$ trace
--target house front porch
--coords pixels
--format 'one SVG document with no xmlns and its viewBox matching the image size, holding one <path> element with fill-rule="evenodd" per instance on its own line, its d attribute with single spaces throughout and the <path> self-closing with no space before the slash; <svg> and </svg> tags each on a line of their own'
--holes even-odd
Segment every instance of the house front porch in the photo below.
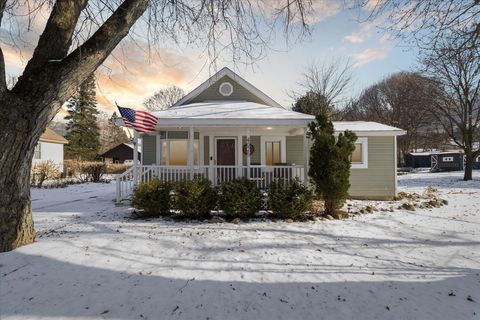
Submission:
<svg viewBox="0 0 480 320">
<path fill-rule="evenodd" d="M 302 182 L 307 181 L 308 167 L 308 141 L 306 133 L 305 121 L 302 125 L 262 125 L 246 127 L 229 126 L 209 126 L 182 128 L 165 126 L 160 128 L 154 133 L 142 136 L 142 164 L 131 168 L 117 178 L 117 201 L 128 196 L 137 184 L 156 178 L 167 181 L 176 182 L 192 178 L 196 175 L 200 175 L 210 180 L 214 186 L 239 178 L 246 178 L 255 182 L 260 189 L 266 189 L 271 182 L 281 180 L 288 181 L 296 179 Z"/>
</svg>

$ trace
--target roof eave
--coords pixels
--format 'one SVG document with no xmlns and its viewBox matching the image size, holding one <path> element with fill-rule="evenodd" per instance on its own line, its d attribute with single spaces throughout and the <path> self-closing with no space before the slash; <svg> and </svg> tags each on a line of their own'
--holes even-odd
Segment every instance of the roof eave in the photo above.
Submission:
<svg viewBox="0 0 480 320">
<path fill-rule="evenodd" d="M 405 131 L 401 130 L 370 130 L 372 131 L 364 130 L 356 130 L 346 129 L 353 132 L 358 136 L 367 136 L 365 137 L 372 136 L 399 136 L 404 135 L 407 133 Z M 340 133 L 346 131 L 344 130 L 335 130 L 336 133 Z"/>
<path fill-rule="evenodd" d="M 238 127 L 251 126 L 306 126 L 314 120 L 308 119 L 224 119 L 193 119 L 184 118 L 180 119 L 160 119 L 157 124 L 157 128 L 168 127 L 175 127 L 198 126 L 210 126 L 214 127 L 219 126 L 234 126 Z"/>
<path fill-rule="evenodd" d="M 40 138 L 39 141 L 40 142 L 52 143 L 59 144 L 68 144 L 68 140 L 60 140 L 46 139 Z"/>
</svg>

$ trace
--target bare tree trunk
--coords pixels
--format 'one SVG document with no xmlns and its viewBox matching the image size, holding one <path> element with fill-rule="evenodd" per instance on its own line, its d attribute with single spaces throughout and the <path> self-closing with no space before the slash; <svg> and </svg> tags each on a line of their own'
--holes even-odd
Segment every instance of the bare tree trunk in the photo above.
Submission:
<svg viewBox="0 0 480 320">
<path fill-rule="evenodd" d="M 466 153 L 466 159 L 464 171 L 464 181 L 468 181 L 473 179 L 473 167 L 475 158 L 471 152 L 467 152 L 469 153 Z"/>
<path fill-rule="evenodd" d="M 0 97 L 0 104 L 9 107 L 10 113 L 0 113 L 0 141 L 3 141 L 0 145 L 0 184 L 0 223 L 0 252 L 12 250 L 20 246 L 34 242 L 35 234 L 31 210 L 30 191 L 30 170 L 35 146 L 46 124 L 47 114 L 41 115 L 37 118 L 29 119 L 21 113 L 30 107 L 13 95 L 7 94 Z"/>
</svg>

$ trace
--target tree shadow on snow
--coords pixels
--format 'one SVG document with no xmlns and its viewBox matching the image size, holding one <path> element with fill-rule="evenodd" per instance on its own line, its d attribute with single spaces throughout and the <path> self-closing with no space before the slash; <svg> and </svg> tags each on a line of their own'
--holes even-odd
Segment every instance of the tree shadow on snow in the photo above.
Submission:
<svg viewBox="0 0 480 320">
<path fill-rule="evenodd" d="M 152 265 L 148 272 L 138 273 L 123 272 L 110 269 L 108 264 L 101 268 L 75 264 L 42 256 L 25 254 L 18 251 L 2 254 L 0 304 L 0 318 L 66 318 L 159 319 L 436 319 L 474 319 L 480 313 L 479 270 L 453 267 L 439 280 L 427 280 L 424 276 L 435 274 L 435 270 L 429 270 L 415 281 L 375 281 L 374 277 L 369 281 L 342 282 L 296 281 L 294 272 L 290 282 L 264 282 L 201 280 L 193 269 L 188 277 L 170 278 L 161 276 L 161 270 Z M 329 269 L 334 278 L 335 268 L 325 265 L 324 269 Z M 211 263 L 202 267 L 215 269 Z"/>
</svg>

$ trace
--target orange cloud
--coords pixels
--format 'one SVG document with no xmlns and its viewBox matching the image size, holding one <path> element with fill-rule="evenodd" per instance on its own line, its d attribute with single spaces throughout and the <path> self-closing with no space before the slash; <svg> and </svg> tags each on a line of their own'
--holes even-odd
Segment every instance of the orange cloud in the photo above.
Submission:
<svg viewBox="0 0 480 320">
<path fill-rule="evenodd" d="M 157 49 L 151 55 L 147 51 L 147 46 L 141 47 L 130 42 L 124 42 L 114 53 L 96 72 L 97 86 L 97 102 L 110 112 L 115 110 L 114 102 L 116 102 L 120 105 L 129 106 L 133 108 L 142 108 L 142 102 L 156 91 L 164 87 L 175 85 L 182 87 L 186 86 L 188 80 L 191 79 L 191 71 L 193 63 L 189 58 L 169 49 Z"/>
<path fill-rule="evenodd" d="M 379 60 L 386 58 L 389 50 L 388 48 L 368 48 L 361 52 L 361 53 L 354 55 L 354 62 L 353 67 L 355 68 L 368 63 L 372 61 Z"/>
</svg>

